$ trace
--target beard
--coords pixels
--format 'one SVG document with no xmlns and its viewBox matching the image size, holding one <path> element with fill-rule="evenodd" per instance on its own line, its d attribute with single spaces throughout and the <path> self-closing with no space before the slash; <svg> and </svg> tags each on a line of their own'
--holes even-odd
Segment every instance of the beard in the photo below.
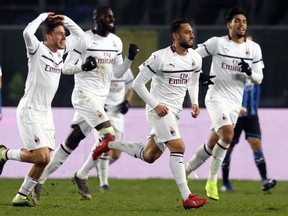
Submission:
<svg viewBox="0 0 288 216">
<path fill-rule="evenodd" d="M 102 23 L 100 23 L 103 30 L 111 33 L 115 33 L 116 31 L 116 29 L 114 25 L 113 27 L 107 24 L 102 21 L 100 22 Z"/>
<path fill-rule="evenodd" d="M 193 48 L 193 44 L 189 44 L 186 42 L 179 42 L 179 45 L 184 48 L 186 49 L 191 48 Z"/>
<path fill-rule="evenodd" d="M 240 38 L 244 37 L 244 34 L 236 34 L 237 39 L 242 39 Z"/>
</svg>

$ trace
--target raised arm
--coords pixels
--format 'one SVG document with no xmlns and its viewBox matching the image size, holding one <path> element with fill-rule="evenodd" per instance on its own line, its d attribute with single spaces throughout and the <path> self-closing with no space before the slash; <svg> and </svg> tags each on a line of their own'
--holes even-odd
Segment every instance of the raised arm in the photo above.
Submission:
<svg viewBox="0 0 288 216">
<path fill-rule="evenodd" d="M 31 54 L 35 53 L 37 50 L 39 46 L 40 42 L 35 35 L 35 33 L 39 27 L 41 23 L 45 21 L 46 20 L 48 16 L 54 14 L 51 12 L 46 12 L 48 13 L 43 13 L 38 16 L 38 17 L 28 24 L 26 28 L 24 29 L 23 34 L 24 39 L 27 50 L 28 53 Z"/>
</svg>

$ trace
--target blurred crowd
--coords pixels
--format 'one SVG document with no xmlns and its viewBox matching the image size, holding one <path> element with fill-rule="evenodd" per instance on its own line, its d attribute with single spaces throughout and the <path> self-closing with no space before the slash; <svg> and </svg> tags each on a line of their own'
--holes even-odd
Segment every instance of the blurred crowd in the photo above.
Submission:
<svg viewBox="0 0 288 216">
<path fill-rule="evenodd" d="M 250 25 L 288 25 L 288 8 L 285 0 L 270 1 L 268 0 L 255 0 L 251 1 L 243 0 L 220 0 L 216 1 L 206 0 L 153 0 L 85 0 L 55 0 L 51 1 L 43 0 L 1 0 L 0 7 L 1 16 L 0 25 L 17 25 L 25 24 L 37 16 L 40 12 L 49 11 L 54 11 L 68 15 L 79 24 L 90 23 L 91 17 L 91 9 L 99 6 L 108 5 L 114 10 L 117 15 L 117 25 L 164 25 L 169 23 L 174 17 L 186 17 L 193 23 L 199 25 L 222 25 L 224 21 L 223 16 L 223 11 L 232 6 L 238 5 L 247 11 L 247 16 Z"/>
</svg>

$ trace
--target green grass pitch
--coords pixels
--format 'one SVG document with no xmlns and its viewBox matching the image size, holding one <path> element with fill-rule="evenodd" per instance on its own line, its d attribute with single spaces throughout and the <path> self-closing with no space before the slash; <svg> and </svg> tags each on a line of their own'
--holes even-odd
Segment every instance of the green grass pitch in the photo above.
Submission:
<svg viewBox="0 0 288 216">
<path fill-rule="evenodd" d="M 27 207 L 12 207 L 11 202 L 17 191 L 22 183 L 22 179 L 0 179 L 0 214 L 12 216 L 22 215 L 37 216 L 45 215 L 54 216 L 61 215 L 78 216 L 91 215 L 136 216 L 145 215 L 150 216 L 154 215 L 161 216 L 193 215 L 202 216 L 235 216 L 244 215 L 242 216 L 288 215 L 288 182 L 281 181 L 268 193 L 261 192 L 261 184 L 259 181 L 233 180 L 232 184 L 235 190 L 234 192 L 220 192 L 220 201 L 209 200 L 209 203 L 200 209 L 193 209 L 186 211 L 182 206 L 181 196 L 177 189 L 176 183 L 171 179 L 124 180 L 118 179 L 110 179 L 110 191 L 107 193 L 100 193 L 98 182 L 95 177 L 90 177 L 89 181 L 90 191 L 92 195 L 92 200 L 83 200 L 78 193 L 75 185 L 68 179 L 48 179 L 45 184 L 41 196 L 41 201 L 40 205 L 31 208 Z M 205 184 L 205 180 L 194 180 L 189 182 L 189 186 L 192 192 L 204 198 L 205 194 L 204 188 Z"/>
</svg>

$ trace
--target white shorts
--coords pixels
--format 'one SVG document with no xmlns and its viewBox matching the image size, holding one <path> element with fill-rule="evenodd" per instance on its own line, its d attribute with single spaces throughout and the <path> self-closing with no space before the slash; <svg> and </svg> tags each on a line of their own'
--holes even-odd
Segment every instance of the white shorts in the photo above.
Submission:
<svg viewBox="0 0 288 216">
<path fill-rule="evenodd" d="M 156 144 L 163 153 L 167 147 L 164 142 L 181 138 L 181 137 L 178 126 L 179 120 L 179 118 L 170 111 L 169 111 L 167 115 L 163 117 L 159 117 L 154 111 L 146 111 L 146 117 L 148 122 L 152 127 L 152 129 L 149 136 L 147 137 L 153 137 L 156 143 Z"/>
<path fill-rule="evenodd" d="M 219 129 L 220 128 L 226 125 L 230 125 L 235 126 L 237 121 L 240 109 L 240 107 L 232 104 L 224 100 L 222 100 L 208 99 L 206 96 L 205 101 L 205 105 L 209 114 L 212 123 L 211 128 L 212 129 L 217 133 Z"/>
<path fill-rule="evenodd" d="M 24 107 L 20 103 L 17 108 L 17 122 L 20 135 L 25 148 L 29 151 L 37 149 L 44 147 L 48 147 L 52 150 L 56 149 L 55 148 L 55 130 L 53 120 L 53 116 L 52 111 L 39 111 Z"/>
<path fill-rule="evenodd" d="M 72 95 L 72 102 L 73 106 L 76 111 L 73 118 L 72 125 L 75 124 L 79 125 L 80 129 L 86 137 L 91 131 L 94 128 L 98 125 L 104 122 L 109 120 L 108 116 L 104 110 L 104 105 L 106 98 L 107 97 L 102 97 L 90 94 L 83 91 L 74 89 Z"/>
</svg>

